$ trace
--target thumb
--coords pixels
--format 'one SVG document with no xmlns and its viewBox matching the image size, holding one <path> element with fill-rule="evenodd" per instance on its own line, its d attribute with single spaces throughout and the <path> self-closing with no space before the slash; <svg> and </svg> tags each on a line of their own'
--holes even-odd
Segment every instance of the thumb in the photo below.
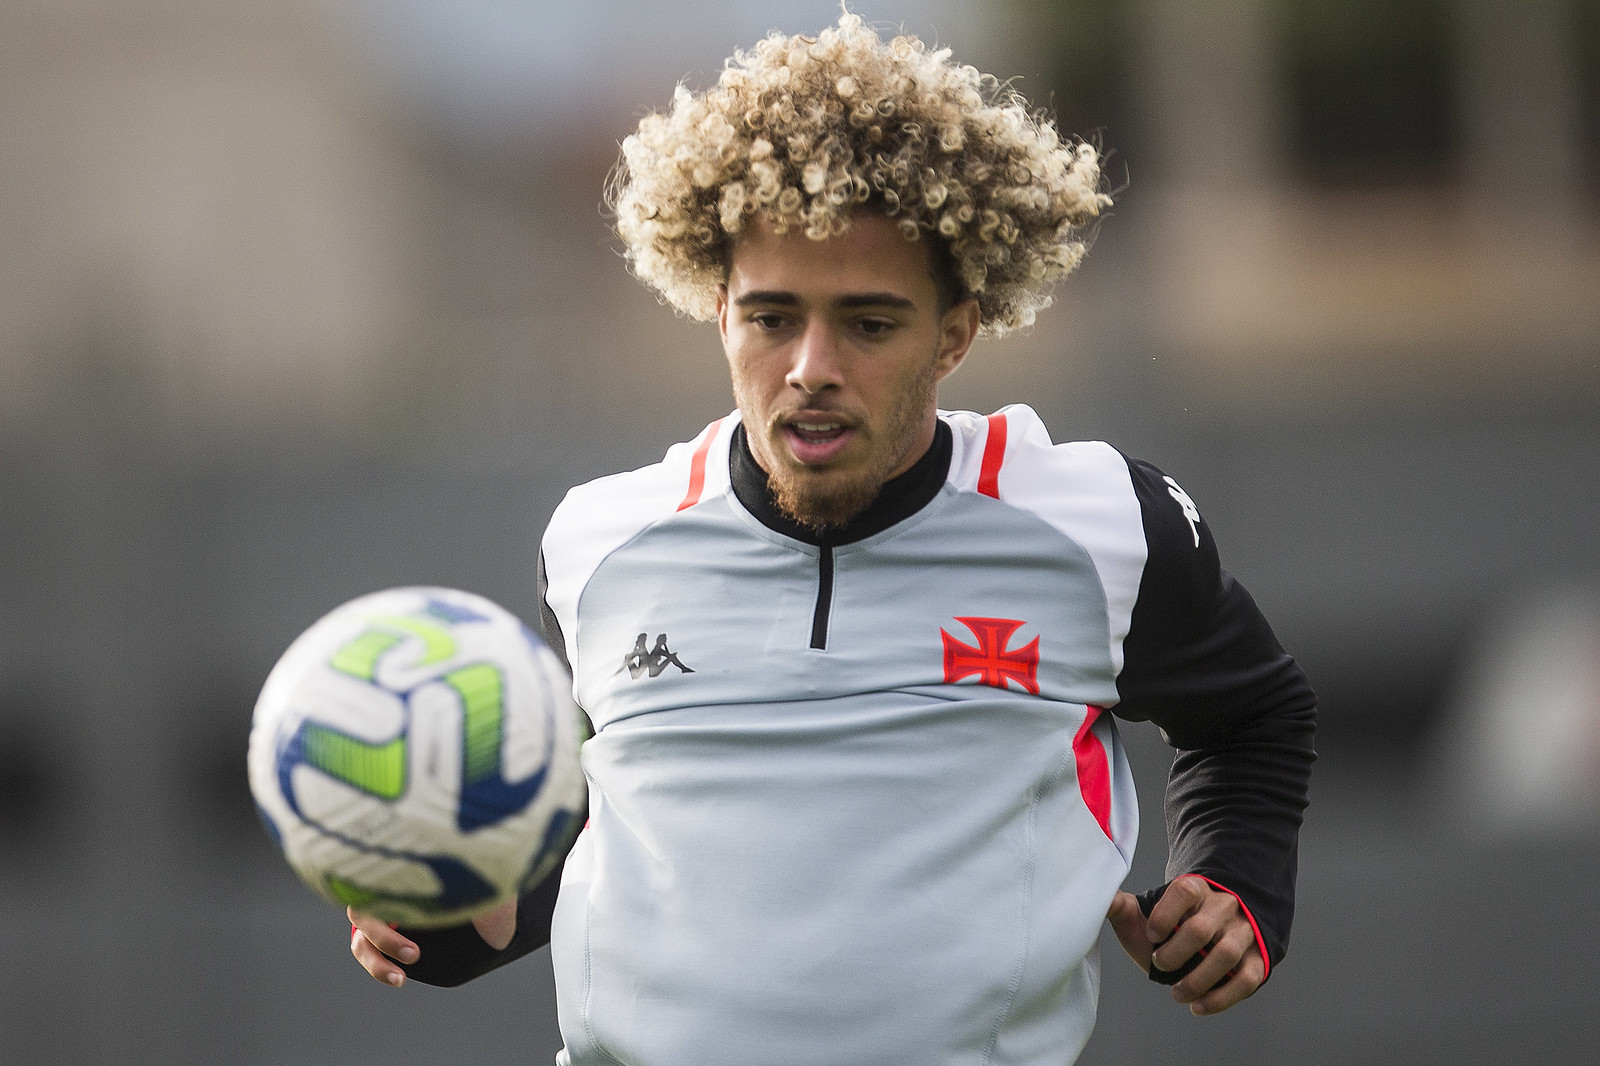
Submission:
<svg viewBox="0 0 1600 1066">
<path fill-rule="evenodd" d="M 1107 914 L 1107 918 L 1123 949 L 1140 969 L 1149 973 L 1153 951 L 1147 933 L 1147 921 L 1135 896 L 1128 892 L 1118 891 L 1114 897 Z"/>
<path fill-rule="evenodd" d="M 512 899 L 473 919 L 472 923 L 481 938 L 492 948 L 497 951 L 505 950 L 515 936 L 517 920 L 517 899 Z"/>
</svg>

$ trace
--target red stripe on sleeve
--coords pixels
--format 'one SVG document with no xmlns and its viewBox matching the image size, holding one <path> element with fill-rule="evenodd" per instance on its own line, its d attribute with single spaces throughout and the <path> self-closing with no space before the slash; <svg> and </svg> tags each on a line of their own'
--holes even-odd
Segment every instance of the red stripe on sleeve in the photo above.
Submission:
<svg viewBox="0 0 1600 1066">
<path fill-rule="evenodd" d="M 692 457 L 688 488 L 684 498 L 677 508 L 679 512 L 698 503 L 704 488 L 706 463 L 709 450 L 723 419 L 718 418 L 705 429 Z"/>
<path fill-rule="evenodd" d="M 987 416 L 988 430 L 986 438 L 977 489 L 981 493 L 999 499 L 998 475 L 1004 459 L 1007 436 L 1007 423 L 1004 413 L 997 413 Z"/>
<path fill-rule="evenodd" d="M 1234 891 L 1203 875 L 1199 875 L 1215 889 L 1234 897 L 1249 922 L 1259 951 L 1263 960 L 1264 971 L 1262 979 L 1263 983 L 1270 976 L 1271 968 L 1271 961 L 1264 941 L 1255 918 L 1243 900 Z"/>
<path fill-rule="evenodd" d="M 1072 743 L 1080 790 L 1086 806 L 1108 838 L 1115 842 L 1110 825 L 1111 807 L 1111 778 L 1109 761 L 1103 743 L 1092 731 L 1092 727 L 1104 710 L 1100 707 L 1088 706 L 1086 716 Z"/>
</svg>

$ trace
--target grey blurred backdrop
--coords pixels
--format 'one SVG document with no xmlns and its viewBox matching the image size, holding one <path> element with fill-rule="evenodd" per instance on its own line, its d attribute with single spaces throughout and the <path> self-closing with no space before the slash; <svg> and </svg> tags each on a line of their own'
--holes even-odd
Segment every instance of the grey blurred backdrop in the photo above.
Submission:
<svg viewBox="0 0 1600 1066">
<path fill-rule="evenodd" d="M 342 917 L 298 884 L 255 823 L 242 769 L 251 702 L 268 668 L 296 632 L 343 599 L 390 584 L 433 582 L 468 587 L 531 614 L 537 537 L 567 485 L 650 460 L 732 406 L 714 329 L 677 320 L 627 275 L 597 204 L 620 139 L 683 78 L 704 87 L 727 54 L 770 30 L 815 31 L 838 16 L 830 0 L 586 0 L 0 0 L 0 1061 L 8 1063 L 545 1063 L 558 1046 L 545 952 L 460 990 L 380 988 L 349 959 Z M 980 345 L 942 396 L 949 408 L 1032 402 L 1060 439 L 1107 438 L 1179 477 L 1322 695 L 1321 758 L 1303 842 L 1300 914 L 1288 962 L 1255 1000 L 1221 1018 L 1198 1022 L 1141 979 L 1108 940 L 1101 1025 L 1083 1062 L 1416 1063 L 1593 1061 L 1600 814 L 1600 5 L 1591 0 L 861 0 L 862 15 L 941 42 L 1056 109 L 1063 128 L 1102 140 L 1118 200 L 1089 259 L 1030 335 Z M 1151 729 L 1125 728 L 1144 792 L 1145 833 L 1132 885 L 1160 877 L 1163 747 Z"/>
</svg>

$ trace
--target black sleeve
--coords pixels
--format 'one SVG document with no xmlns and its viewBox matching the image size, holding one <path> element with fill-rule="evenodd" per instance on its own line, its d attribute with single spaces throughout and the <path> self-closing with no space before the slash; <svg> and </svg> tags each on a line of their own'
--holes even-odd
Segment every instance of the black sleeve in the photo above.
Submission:
<svg viewBox="0 0 1600 1066">
<path fill-rule="evenodd" d="M 401 966 L 409 978 L 425 984 L 454 987 L 524 956 L 549 942 L 552 917 L 560 885 L 563 866 L 558 865 L 537 885 L 518 899 L 515 935 L 506 948 L 497 951 L 484 942 L 470 923 L 438 929 L 400 929 L 419 946 L 418 962 Z M 536 585 L 540 610 L 536 631 L 561 660 L 564 667 L 568 666 L 563 634 L 546 598 L 547 580 L 542 552 L 538 562 Z M 581 810 L 577 816 L 581 823 L 587 815 Z"/>
<path fill-rule="evenodd" d="M 1154 721 L 1177 750 L 1166 791 L 1165 809 L 1169 851 L 1167 877 L 1197 873 L 1238 896 L 1255 924 L 1271 970 L 1286 952 L 1294 910 L 1298 833 L 1307 801 L 1316 713 L 1315 697 L 1301 668 L 1283 649 L 1249 593 L 1220 566 L 1211 533 L 1183 489 L 1150 464 L 1128 460 L 1134 488 L 1141 505 L 1148 555 L 1124 648 L 1124 667 L 1118 679 L 1120 718 Z M 1147 912 L 1164 885 L 1141 898 Z"/>
<path fill-rule="evenodd" d="M 561 870 L 559 866 L 532 890 L 518 899 L 515 935 L 506 948 L 496 951 L 485 942 L 470 923 L 437 929 L 411 929 L 402 926 L 399 930 L 418 945 L 420 958 L 414 963 L 400 965 L 410 979 L 426 984 L 447 987 L 457 986 L 524 956 L 549 942 L 551 920 L 561 880 Z"/>
</svg>

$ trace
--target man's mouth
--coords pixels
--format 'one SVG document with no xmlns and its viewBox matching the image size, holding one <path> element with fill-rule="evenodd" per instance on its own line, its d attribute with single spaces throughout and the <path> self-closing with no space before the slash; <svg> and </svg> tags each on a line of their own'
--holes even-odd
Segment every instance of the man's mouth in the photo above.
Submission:
<svg viewBox="0 0 1600 1066">
<path fill-rule="evenodd" d="M 805 465 L 822 465 L 834 459 L 843 449 L 853 433 L 851 427 L 841 421 L 816 418 L 806 419 L 793 419 L 782 423 L 781 431 L 795 459 Z"/>
<path fill-rule="evenodd" d="M 844 428 L 843 423 L 827 421 L 796 421 L 789 424 L 789 428 L 803 440 L 809 443 L 824 443 L 840 435 Z"/>
</svg>

